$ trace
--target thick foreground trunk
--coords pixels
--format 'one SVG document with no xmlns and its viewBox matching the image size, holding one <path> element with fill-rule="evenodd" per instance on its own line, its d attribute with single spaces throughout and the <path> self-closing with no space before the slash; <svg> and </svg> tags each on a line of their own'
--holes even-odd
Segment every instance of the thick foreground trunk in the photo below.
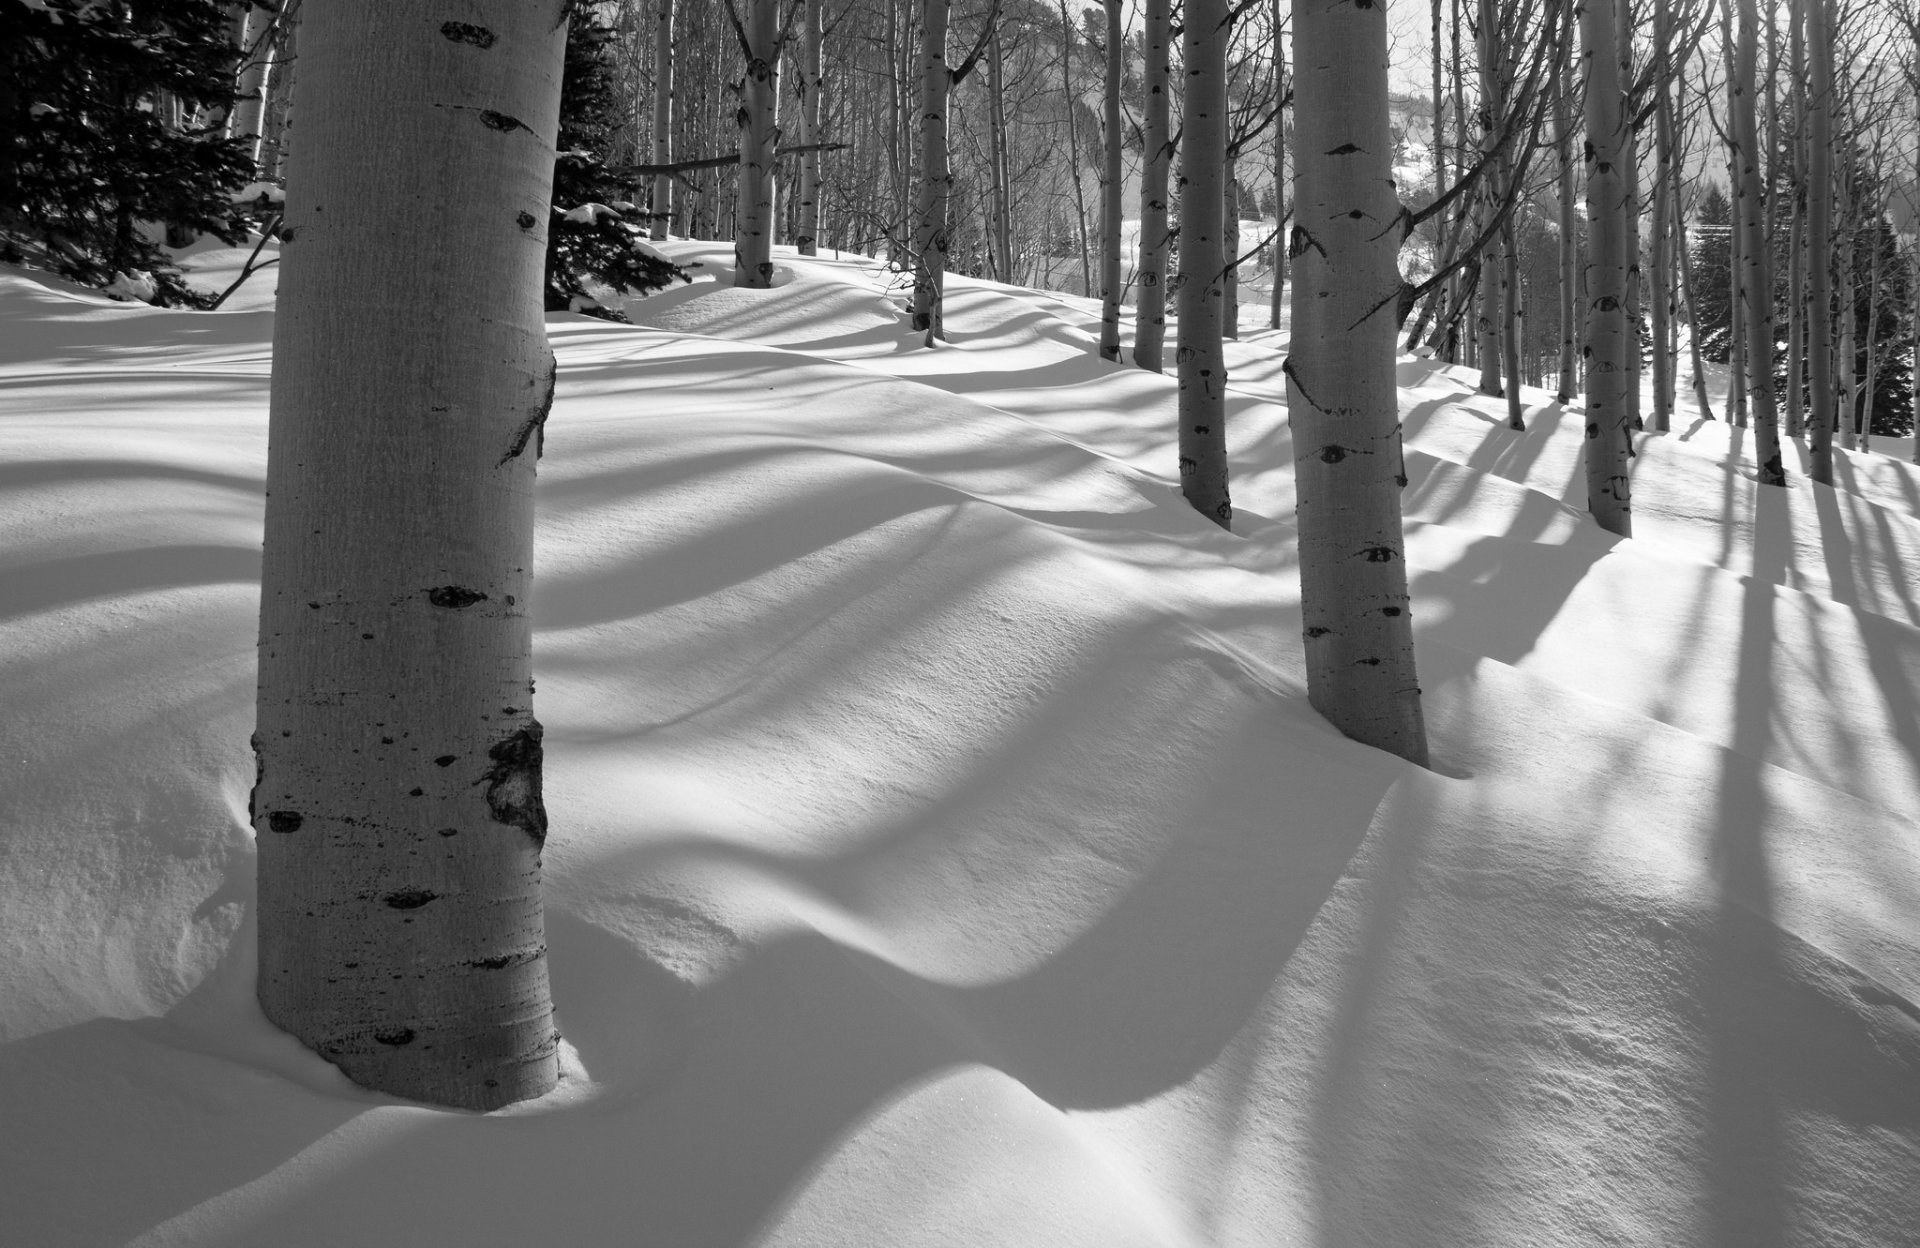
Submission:
<svg viewBox="0 0 1920 1248">
<path fill-rule="evenodd" d="M 484 1110 L 545 1093 L 558 1078 L 541 910 L 541 730 L 531 711 L 530 602 L 534 467 L 555 378 L 542 318 L 542 273 L 566 20 L 562 1 L 446 0 L 401 6 L 370 0 L 336 0 L 307 8 L 298 88 L 302 135 L 290 171 L 273 370 L 252 817 L 258 843 L 259 998 L 266 1015 L 365 1086 L 420 1100 Z"/>
<path fill-rule="evenodd" d="M 1284 368 L 1295 458 L 1304 631 L 1311 704 L 1349 737 L 1424 765 L 1428 753 L 1414 657 L 1399 492 L 1405 481 L 1395 373 L 1399 235 L 1388 118 L 1387 35 L 1383 9 L 1329 0 L 1300 0 L 1294 10 L 1296 130 L 1295 221 L 1290 248 L 1295 260 L 1290 354 Z"/>
</svg>

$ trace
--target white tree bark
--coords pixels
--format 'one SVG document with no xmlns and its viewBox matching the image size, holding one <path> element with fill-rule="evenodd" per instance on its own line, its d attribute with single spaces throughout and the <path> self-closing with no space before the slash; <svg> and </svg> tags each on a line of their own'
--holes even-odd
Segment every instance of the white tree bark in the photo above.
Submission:
<svg viewBox="0 0 1920 1248">
<path fill-rule="evenodd" d="M 1137 275 L 1134 361 L 1139 367 L 1157 372 L 1162 371 L 1166 300 L 1166 273 L 1170 239 L 1168 233 L 1168 182 L 1172 155 L 1168 72 L 1170 31 L 1169 0 L 1144 0 L 1144 146 L 1140 200 L 1140 236 Z"/>
<path fill-rule="evenodd" d="M 802 0 L 804 12 L 800 56 L 798 91 L 801 104 L 801 125 L 804 142 L 810 146 L 821 142 L 820 124 L 822 76 L 822 0 Z M 798 254 L 816 256 L 819 224 L 820 152 L 816 149 L 801 153 L 795 239 Z"/>
<path fill-rule="evenodd" d="M 1413 647 L 1399 493 L 1405 481 L 1395 373 L 1397 310 L 1402 281 L 1397 265 L 1399 207 L 1394 190 L 1388 113 L 1387 34 L 1383 7 L 1332 0 L 1296 0 L 1293 16 L 1296 149 L 1292 337 L 1285 371 L 1295 459 L 1304 632 L 1311 704 L 1348 736 L 1425 766 L 1427 749 Z"/>
<path fill-rule="evenodd" d="M 942 300 L 949 235 L 949 208 L 953 185 L 948 147 L 947 113 L 950 72 L 945 56 L 950 0 L 925 0 L 922 32 L 920 134 L 921 174 L 916 207 L 915 250 L 916 273 L 912 327 L 925 333 L 927 346 L 945 337 L 942 319 Z"/>
<path fill-rule="evenodd" d="M 1779 444 L 1779 428 L 1772 367 L 1774 336 L 1772 264 L 1764 211 L 1754 87 L 1757 64 L 1758 17 L 1754 0 L 1738 0 L 1739 31 L 1735 56 L 1735 105 L 1732 118 L 1741 185 L 1739 229 L 1742 235 L 1740 287 L 1749 379 L 1748 405 L 1755 432 L 1755 452 L 1760 483 L 1784 486 L 1786 477 Z"/>
<path fill-rule="evenodd" d="M 1226 53 L 1230 32 L 1230 11 L 1227 0 L 1186 0 L 1181 57 L 1187 76 L 1180 173 L 1181 218 L 1177 288 L 1178 455 L 1183 494 L 1194 508 L 1226 529 L 1232 526 L 1225 433 L 1226 366 L 1222 347 L 1224 278 L 1227 259 L 1223 240 L 1227 130 Z"/>
<path fill-rule="evenodd" d="M 1629 353 L 1638 351 L 1632 340 L 1627 307 L 1627 217 L 1630 201 L 1624 165 L 1627 131 L 1612 0 L 1581 0 L 1578 11 L 1586 78 L 1585 107 L 1587 138 L 1585 166 L 1589 231 L 1587 283 L 1585 471 L 1590 512 L 1603 529 L 1631 537 L 1631 483 L 1627 468 L 1630 454 Z"/>
<path fill-rule="evenodd" d="M 1101 359 L 1118 362 L 1120 358 L 1120 301 L 1122 281 L 1121 225 L 1123 213 L 1124 181 L 1122 171 L 1123 134 L 1121 127 L 1121 97 L 1125 50 L 1121 0 L 1104 0 L 1106 47 L 1103 99 L 1103 145 L 1100 279 L 1102 299 L 1102 318 L 1098 351 Z"/>
<path fill-rule="evenodd" d="M 542 318 L 542 270 L 566 21 L 563 1 L 429 0 L 403 6 L 368 0 L 309 5 L 301 41 L 301 141 L 292 156 L 274 357 L 255 745 L 259 774 L 250 807 L 259 851 L 259 998 L 266 1015 L 367 1087 L 437 1103 L 484 1110 L 545 1093 L 558 1078 L 541 913 L 541 729 L 531 709 L 530 602 L 534 464 L 555 378 Z"/>
<path fill-rule="evenodd" d="M 777 0 L 750 0 L 744 26 L 748 45 L 739 119 L 739 164 L 737 194 L 734 287 L 765 289 L 772 285 L 773 269 L 771 252 L 775 225 L 775 154 L 779 136 L 777 120 L 779 44 L 779 17 Z"/>
<path fill-rule="evenodd" d="M 1005 105 L 1005 69 L 1004 52 L 998 21 L 988 41 L 988 76 L 990 161 L 993 189 L 991 236 L 996 277 L 1002 282 L 1017 282 L 1012 226 L 1012 198 L 1007 119 Z"/>
<path fill-rule="evenodd" d="M 674 117 L 674 71 L 673 44 L 674 0 L 655 0 L 654 97 L 652 103 L 652 161 L 660 165 L 672 161 L 672 133 Z M 650 238 L 654 241 L 665 241 L 669 235 L 674 194 L 674 179 L 671 173 L 659 173 L 652 178 Z"/>
</svg>

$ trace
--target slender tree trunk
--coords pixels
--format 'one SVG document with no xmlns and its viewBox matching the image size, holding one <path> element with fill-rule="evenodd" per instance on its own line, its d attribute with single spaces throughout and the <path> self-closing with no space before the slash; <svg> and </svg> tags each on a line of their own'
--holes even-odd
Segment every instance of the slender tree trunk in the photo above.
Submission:
<svg viewBox="0 0 1920 1248">
<path fill-rule="evenodd" d="M 1627 311 L 1629 189 L 1625 174 L 1627 131 L 1612 0 L 1580 0 L 1579 15 L 1586 74 L 1585 111 L 1587 138 L 1585 166 L 1589 228 L 1589 256 L 1586 287 L 1588 305 L 1585 466 L 1591 512 L 1602 529 L 1631 537 L 1630 410 L 1627 391 L 1631 383 L 1628 356 L 1635 351 Z"/>
<path fill-rule="evenodd" d="M 1286 98 L 1288 87 L 1284 45 L 1282 0 L 1274 0 L 1271 15 L 1275 64 L 1274 168 L 1274 189 L 1276 228 L 1272 250 L 1274 259 L 1269 311 L 1269 328 L 1276 330 L 1280 327 L 1287 264 L 1286 225 L 1288 210 L 1286 159 L 1287 143 Z M 1435 69 L 1435 96 L 1436 102 L 1434 142 L 1437 176 L 1444 178 L 1444 166 L 1440 159 L 1439 114 L 1439 70 Z M 1438 0 L 1434 0 L 1435 8 L 1435 40 L 1438 45 Z"/>
<path fill-rule="evenodd" d="M 1502 71 L 1496 0 L 1478 0 L 1477 47 L 1479 67 L 1479 151 L 1484 170 L 1478 194 L 1479 220 L 1474 234 L 1479 237 L 1497 212 L 1503 196 L 1502 164 L 1494 149 L 1504 111 L 1501 93 Z M 1479 392 L 1495 397 L 1505 393 L 1502 382 L 1501 334 L 1507 323 L 1507 300 L 1511 297 L 1504 279 L 1505 268 L 1503 258 L 1504 231 L 1496 231 L 1485 245 L 1479 259 L 1481 269 L 1480 298 L 1476 322 L 1480 375 Z"/>
<path fill-rule="evenodd" d="M 1510 216 L 1500 229 L 1500 303 L 1503 319 L 1500 337 L 1506 381 L 1504 387 L 1509 429 L 1525 431 L 1521 373 L 1522 320 L 1517 241 Z"/>
<path fill-rule="evenodd" d="M 1169 0 L 1144 0 L 1144 147 L 1140 199 L 1140 239 L 1137 271 L 1134 362 L 1143 369 L 1162 371 L 1166 299 L 1166 274 L 1170 239 L 1168 231 L 1168 182 L 1171 159 L 1168 43 L 1170 38 Z"/>
<path fill-rule="evenodd" d="M 779 12 L 776 0 L 749 0 L 745 27 L 749 49 L 742 87 L 742 104 L 739 114 L 739 149 L 734 286 L 766 290 L 772 285 L 773 269 L 771 253 L 775 221 L 774 163 L 779 134 L 777 120 L 779 41 Z"/>
<path fill-rule="evenodd" d="M 894 201 L 902 219 L 912 219 L 915 210 L 907 173 L 911 147 L 909 133 L 911 121 L 906 100 L 905 36 L 900 19 L 900 6 L 916 0 L 885 0 L 887 27 L 886 41 L 889 50 L 887 151 L 889 173 L 894 189 Z M 901 247 L 903 230 L 889 228 L 888 233 L 888 260 L 897 271 L 907 262 Z"/>
<path fill-rule="evenodd" d="M 330 0 L 307 11 L 299 94 L 303 134 L 291 168 L 274 350 L 255 747 L 259 775 L 249 807 L 258 846 L 259 999 L 266 1016 L 368 1088 L 480 1111 L 541 1095 L 557 1084 L 557 1046 L 548 991 L 541 897 L 541 729 L 531 710 L 530 630 L 534 463 L 555 377 L 541 314 L 544 247 L 566 24 L 562 2 Z"/>
<path fill-rule="evenodd" d="M 1226 366 L 1222 347 L 1225 252 L 1222 236 L 1227 132 L 1226 54 L 1230 31 L 1228 0 L 1186 0 L 1181 57 L 1187 76 L 1180 173 L 1182 216 L 1179 248 L 1177 369 L 1179 382 L 1178 419 L 1179 470 L 1184 495 L 1194 508 L 1226 529 L 1232 527 L 1225 431 Z"/>
<path fill-rule="evenodd" d="M 673 41 L 674 0 L 656 0 L 654 42 L 654 94 L 652 104 L 652 137 L 651 160 L 659 165 L 673 160 L 672 148 L 674 73 Z M 652 178 L 650 207 L 652 212 L 650 236 L 653 241 L 666 241 L 674 219 L 674 179 L 671 173 L 659 173 Z"/>
<path fill-rule="evenodd" d="M 1571 61 L 1572 35 L 1568 31 L 1561 55 L 1566 59 L 1556 71 L 1557 99 L 1554 117 L 1554 140 L 1559 172 L 1559 301 L 1560 335 L 1559 378 L 1556 400 L 1563 404 L 1570 403 L 1578 390 L 1577 361 L 1579 336 L 1575 305 L 1577 281 L 1577 248 L 1575 202 L 1577 190 L 1572 138 L 1575 127 L 1573 117 L 1574 82 Z"/>
<path fill-rule="evenodd" d="M 798 85 L 804 142 L 811 147 L 823 141 L 820 127 L 822 78 L 821 57 L 822 25 L 822 0 L 803 0 L 803 19 Z M 798 253 L 805 256 L 817 255 L 820 212 L 820 151 L 816 148 L 800 154 L 799 191 L 794 236 Z"/>
<path fill-rule="evenodd" d="M 1836 413 L 1833 368 L 1832 316 L 1833 298 L 1831 274 L 1832 242 L 1831 209 L 1833 189 L 1832 150 L 1833 140 L 1834 67 L 1830 0 L 1803 0 L 1807 27 L 1810 93 L 1807 103 L 1809 165 L 1807 185 L 1808 203 L 1809 342 L 1808 355 L 1811 414 L 1809 474 L 1815 482 L 1832 485 L 1832 439 Z"/>
<path fill-rule="evenodd" d="M 1857 228 L 1852 197 L 1848 189 L 1852 174 L 1850 168 L 1843 176 L 1841 186 L 1844 199 L 1842 240 L 1839 257 L 1839 345 L 1836 366 L 1839 399 L 1841 445 L 1850 452 L 1857 449 L 1857 292 L 1854 276 Z"/>
<path fill-rule="evenodd" d="M 1406 484 L 1395 375 L 1396 308 L 1401 287 L 1388 120 L 1387 34 L 1383 7 L 1305 0 L 1293 12 L 1297 140 L 1292 337 L 1285 371 L 1294 445 L 1303 617 L 1310 703 L 1346 735 L 1424 766 L 1428 756 L 1413 646 L 1399 491 Z"/>
<path fill-rule="evenodd" d="M 1120 305 L 1122 282 L 1121 229 L 1124 187 L 1122 165 L 1121 93 L 1125 53 L 1122 0 L 1104 0 L 1106 45 L 1103 103 L 1103 161 L 1101 183 L 1101 260 L 1102 314 L 1099 354 L 1101 359 L 1116 362 L 1120 359 Z"/>
<path fill-rule="evenodd" d="M 1634 433 L 1643 429 L 1642 402 L 1642 347 L 1644 323 L 1641 293 L 1642 280 L 1640 227 L 1643 203 L 1639 161 L 1639 134 L 1629 108 L 1623 112 L 1625 123 L 1621 150 L 1626 191 L 1625 227 L 1626 231 L 1626 308 L 1629 348 L 1625 356 L 1627 367 L 1625 396 L 1629 411 L 1627 428 Z M 1634 22 L 1631 0 L 1616 0 L 1618 50 L 1622 88 L 1633 81 L 1632 57 Z"/>
<path fill-rule="evenodd" d="M 1224 338 L 1238 340 L 1239 278 L 1237 260 L 1241 250 L 1240 209 L 1241 186 L 1237 174 L 1237 160 L 1230 155 L 1226 162 L 1223 186 L 1224 216 L 1222 226 L 1222 241 L 1226 261 L 1222 279 L 1222 330 Z"/>
<path fill-rule="evenodd" d="M 234 137 L 251 137 L 251 155 L 257 169 L 260 162 L 264 114 L 274 52 L 277 42 L 275 35 L 280 14 L 249 6 L 247 10 L 242 47 L 245 58 L 237 86 L 242 97 L 228 117 L 228 129 Z"/>
<path fill-rule="evenodd" d="M 1791 217 L 1787 258 L 1789 269 L 1789 291 L 1787 314 L 1786 426 L 1789 437 L 1800 437 L 1806 432 L 1805 407 L 1805 338 L 1807 323 L 1807 242 L 1806 237 L 1807 169 L 1807 128 L 1806 91 L 1792 91 L 1793 111 Z M 1803 14 L 1801 0 L 1794 0 L 1789 10 L 1791 74 L 1793 83 L 1807 83 Z"/>
<path fill-rule="evenodd" d="M 1877 231 L 1870 233 L 1869 244 L 1872 248 L 1869 265 L 1867 334 L 1863 379 L 1858 388 L 1856 425 L 1859 429 L 1859 449 L 1864 452 L 1871 449 L 1872 422 L 1880 363 L 1877 328 L 1880 316 L 1882 249 Z"/>
<path fill-rule="evenodd" d="M 1062 29 L 1062 83 L 1068 135 L 1069 166 L 1075 203 L 1082 280 L 1081 293 L 1090 296 L 1093 291 L 1093 272 L 1089 242 L 1088 217 L 1081 178 L 1081 149 L 1078 130 L 1078 103 L 1073 80 L 1073 49 L 1076 37 L 1076 30 L 1064 0 L 1059 0 L 1059 13 Z"/>
<path fill-rule="evenodd" d="M 1737 149 L 1736 156 L 1742 188 L 1739 226 L 1742 236 L 1741 289 L 1749 375 L 1749 403 L 1755 430 L 1755 451 L 1760 483 L 1768 485 L 1785 485 L 1786 475 L 1781 455 L 1772 366 L 1774 331 L 1771 255 L 1767 242 L 1754 89 L 1757 60 L 1758 19 L 1755 0 L 1737 0 L 1740 27 L 1736 51 L 1735 106 L 1731 117 Z"/>
<path fill-rule="evenodd" d="M 925 0 L 923 19 L 920 140 L 922 168 L 915 235 L 916 280 L 912 328 L 924 332 L 927 347 L 945 337 L 942 319 L 942 301 L 949 236 L 949 208 L 953 181 L 949 162 L 947 122 L 948 93 L 951 78 L 945 55 L 950 0 Z"/>
<path fill-rule="evenodd" d="M 989 135 L 993 200 L 992 207 L 991 243 L 997 279 L 1011 284 L 1016 281 L 1011 218 L 1011 176 L 1008 155 L 1007 118 L 1005 108 L 1005 77 L 1004 56 L 999 26 L 997 21 L 988 41 Z"/>
<path fill-rule="evenodd" d="M 1667 83 L 1669 68 L 1666 57 L 1672 36 L 1669 0 L 1656 0 L 1654 47 L 1656 81 L 1655 124 L 1656 171 L 1652 207 L 1651 244 L 1651 288 L 1654 390 L 1651 429 L 1662 433 L 1670 431 L 1675 387 L 1671 333 L 1675 301 L 1672 271 L 1671 198 L 1676 169 L 1671 101 Z"/>
</svg>

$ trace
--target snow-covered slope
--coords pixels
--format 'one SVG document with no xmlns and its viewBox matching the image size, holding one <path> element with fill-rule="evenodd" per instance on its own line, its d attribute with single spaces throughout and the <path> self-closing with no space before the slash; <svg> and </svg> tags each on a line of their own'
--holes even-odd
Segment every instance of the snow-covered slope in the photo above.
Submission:
<svg viewBox="0 0 1920 1248">
<path fill-rule="evenodd" d="M 0 759 L 0 1241 L 43 1245 L 1905 1245 L 1920 1224 L 1920 617 L 1913 577 L 1920 478 L 1880 455 L 1845 460 L 1841 488 L 1758 492 L 1742 451 L 1717 424 L 1641 444 L 1635 540 L 1608 538 L 1583 518 L 1577 421 L 1530 393 L 1532 432 L 1517 435 L 1460 373 L 1405 361 L 1410 558 L 1436 768 L 1427 773 L 1341 739 L 1304 700 L 1279 334 L 1233 346 L 1236 532 L 1191 514 L 1172 483 L 1173 382 L 1095 360 L 1088 302 L 953 278 L 946 347 L 921 350 L 870 263 L 782 256 L 789 280 L 767 293 L 730 290 L 723 246 L 676 244 L 718 277 L 632 305 L 637 328 L 555 317 L 562 381 L 541 467 L 536 662 L 549 747 L 549 940 L 569 1077 L 553 1098 L 490 1117 L 447 1113 L 364 1093 L 264 1023 L 251 1001 L 252 844 L 245 820 L 272 270 L 218 315 L 140 309 L 0 272 Z"/>
</svg>

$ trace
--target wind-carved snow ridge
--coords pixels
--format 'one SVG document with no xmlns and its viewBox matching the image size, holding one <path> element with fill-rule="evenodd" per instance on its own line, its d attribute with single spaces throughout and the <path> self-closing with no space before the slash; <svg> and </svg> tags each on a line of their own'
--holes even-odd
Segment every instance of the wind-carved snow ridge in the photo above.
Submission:
<svg viewBox="0 0 1920 1248">
<path fill-rule="evenodd" d="M 554 314 L 559 389 L 545 428 L 533 612 L 547 812 L 548 945 L 568 1068 L 559 1094 L 504 1115 L 449 1114 L 366 1094 L 263 1022 L 252 1002 L 251 700 L 273 268 L 213 315 L 139 308 L 0 269 L 0 827 L 0 1141 L 9 1243 L 70 1244 L 1277 1245 L 1907 1245 L 1920 1213 L 1920 677 L 1913 471 L 1878 454 L 1842 457 L 1838 486 L 1761 491 L 1735 431 L 1690 420 L 1639 444 L 1632 541 L 1601 534 L 1585 515 L 1577 423 L 1530 389 L 1525 435 L 1460 372 L 1404 359 L 1410 572 L 1436 770 L 1427 773 L 1340 738 L 1303 698 L 1281 330 L 1228 345 L 1234 534 L 1191 512 L 1176 492 L 1173 379 L 1097 360 L 1098 302 L 949 277 L 945 345 L 920 350 L 873 260 L 775 252 L 789 284 L 753 292 L 706 280 L 625 305 L 638 328 Z M 196 282 L 223 289 L 248 252 L 210 248 L 188 258 Z M 672 258 L 724 268 L 729 245 L 671 242 Z"/>
</svg>

